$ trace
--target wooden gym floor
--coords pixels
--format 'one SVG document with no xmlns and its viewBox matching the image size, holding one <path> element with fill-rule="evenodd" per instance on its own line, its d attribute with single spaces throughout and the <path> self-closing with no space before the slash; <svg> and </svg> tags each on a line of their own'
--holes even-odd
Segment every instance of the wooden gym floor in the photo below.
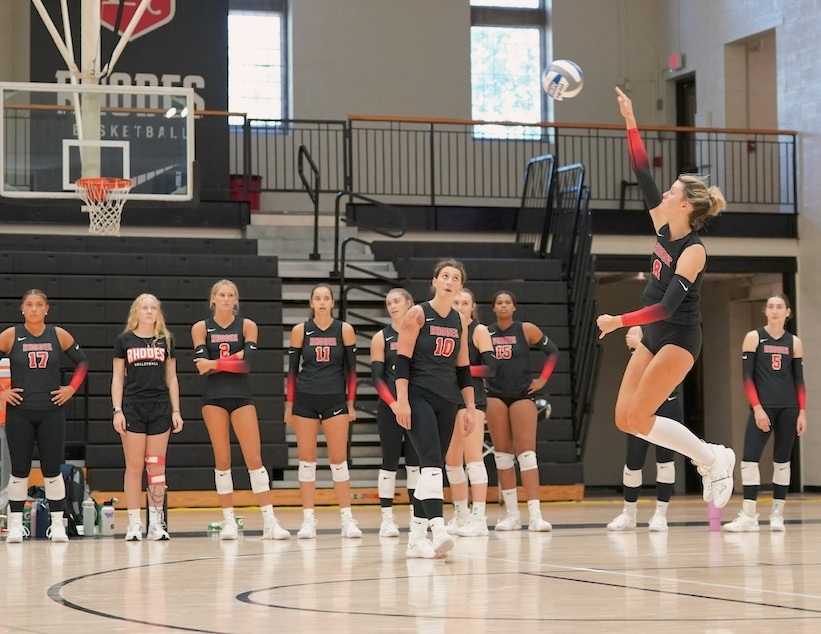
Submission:
<svg viewBox="0 0 821 634">
<path fill-rule="evenodd" d="M 604 525 L 622 510 L 617 499 L 543 504 L 544 517 L 554 523 L 554 533 L 493 533 L 487 538 L 460 538 L 447 561 L 405 559 L 406 533 L 398 539 L 378 538 L 379 507 L 354 507 L 354 513 L 366 535 L 359 541 L 338 536 L 339 516 L 335 509 L 318 509 L 320 535 L 312 540 L 260 541 L 261 519 L 257 509 L 238 509 L 246 519 L 246 533 L 236 542 L 222 542 L 205 532 L 208 522 L 221 519 L 219 509 L 170 511 L 171 542 L 126 543 L 122 538 L 127 517 L 117 512 L 117 538 L 75 539 L 66 545 L 37 540 L 0 546 L 0 633 L 13 632 L 147 632 L 255 633 L 260 632 L 399 632 L 481 634 L 496 632 L 796 632 L 821 632 L 821 496 L 804 495 L 787 500 L 787 533 L 771 533 L 765 521 L 759 533 L 731 534 L 709 531 L 704 503 L 695 498 L 674 498 L 668 514 L 670 533 L 648 533 L 646 523 L 654 510 L 651 500 L 639 504 L 639 529 L 624 533 L 607 532 Z M 301 520 L 300 508 L 278 509 L 281 524 L 295 532 Z M 741 509 L 737 495 L 724 512 L 725 522 Z M 492 504 L 487 511 L 492 525 L 501 514 L 500 508 Z M 407 507 L 396 508 L 400 526 L 407 525 Z M 770 501 L 762 498 L 759 509 L 764 520 L 768 514 Z"/>
</svg>

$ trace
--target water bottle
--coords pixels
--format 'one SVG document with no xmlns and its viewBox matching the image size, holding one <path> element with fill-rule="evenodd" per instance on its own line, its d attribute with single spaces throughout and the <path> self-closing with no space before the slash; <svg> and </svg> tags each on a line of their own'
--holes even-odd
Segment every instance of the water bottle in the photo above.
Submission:
<svg viewBox="0 0 821 634">
<path fill-rule="evenodd" d="M 113 498 L 103 503 L 101 515 L 102 515 L 102 527 L 101 534 L 105 536 L 113 536 L 115 532 L 115 523 L 114 519 L 115 515 L 115 510 L 113 505 L 119 500 Z"/>
<path fill-rule="evenodd" d="M 93 499 L 89 497 L 82 502 L 83 534 L 86 536 L 95 537 L 96 512 L 96 505 Z"/>
</svg>

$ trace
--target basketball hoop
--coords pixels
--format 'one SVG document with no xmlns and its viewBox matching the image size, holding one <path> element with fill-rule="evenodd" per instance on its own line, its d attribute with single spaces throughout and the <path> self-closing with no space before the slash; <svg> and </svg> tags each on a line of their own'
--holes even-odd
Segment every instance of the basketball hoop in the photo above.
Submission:
<svg viewBox="0 0 821 634">
<path fill-rule="evenodd" d="M 81 178 L 76 181 L 79 194 L 84 203 L 83 211 L 89 211 L 89 232 L 94 234 L 119 236 L 122 209 L 127 199 L 133 182 L 128 179 L 99 177 L 97 178 Z"/>
</svg>

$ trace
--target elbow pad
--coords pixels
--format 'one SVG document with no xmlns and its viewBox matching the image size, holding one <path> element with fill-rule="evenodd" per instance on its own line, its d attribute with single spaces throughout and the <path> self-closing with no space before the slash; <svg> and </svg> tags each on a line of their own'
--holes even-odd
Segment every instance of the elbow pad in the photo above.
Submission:
<svg viewBox="0 0 821 634">
<path fill-rule="evenodd" d="M 210 358 L 208 354 L 207 346 L 204 344 L 195 347 L 194 358 L 197 359 L 208 359 Z"/>
<path fill-rule="evenodd" d="M 88 360 L 85 354 L 80 347 L 75 341 L 68 349 L 62 352 L 77 366 L 83 363 L 87 364 Z"/>
<path fill-rule="evenodd" d="M 395 375 L 396 379 L 401 379 L 410 380 L 410 358 L 404 355 L 399 354 L 396 361 L 395 368 Z"/>
<path fill-rule="evenodd" d="M 246 341 L 243 350 L 244 351 L 243 360 L 247 366 L 249 371 L 251 367 L 252 359 L 256 354 L 257 348 L 257 342 L 253 341 Z"/>
<path fill-rule="evenodd" d="M 456 366 L 456 373 L 457 383 L 460 390 L 468 387 L 472 387 L 473 385 L 471 374 L 470 366 Z"/>
</svg>

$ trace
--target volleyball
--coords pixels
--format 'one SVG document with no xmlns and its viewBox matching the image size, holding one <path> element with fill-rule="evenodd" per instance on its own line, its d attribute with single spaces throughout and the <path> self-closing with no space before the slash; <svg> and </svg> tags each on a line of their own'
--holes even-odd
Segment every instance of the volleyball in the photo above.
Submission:
<svg viewBox="0 0 821 634">
<path fill-rule="evenodd" d="M 570 60 L 555 60 L 550 65 L 542 74 L 542 86 L 546 93 L 556 101 L 573 98 L 579 94 L 583 87 L 583 73 L 580 67 Z"/>
</svg>

